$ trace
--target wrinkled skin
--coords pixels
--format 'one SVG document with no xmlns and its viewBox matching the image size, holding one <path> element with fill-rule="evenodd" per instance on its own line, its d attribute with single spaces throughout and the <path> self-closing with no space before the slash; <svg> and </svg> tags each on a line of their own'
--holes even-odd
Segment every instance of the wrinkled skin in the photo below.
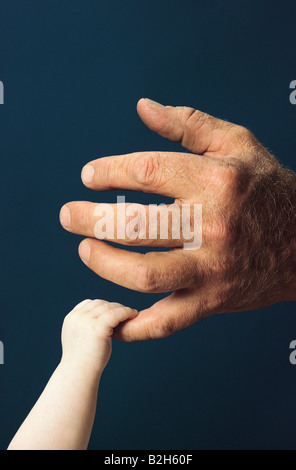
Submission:
<svg viewBox="0 0 296 470">
<path fill-rule="evenodd" d="M 149 308 L 140 312 L 138 317 L 121 325 L 116 332 L 117 337 L 125 341 L 141 340 L 165 337 L 192 324 L 202 318 L 217 313 L 253 310 L 280 302 L 296 300 L 296 179 L 293 173 L 285 168 L 261 145 L 250 131 L 243 127 L 223 121 L 191 108 L 164 106 L 146 99 L 141 99 L 138 104 L 138 113 L 145 124 L 163 137 L 182 144 L 191 153 L 141 152 L 127 155 L 106 157 L 90 162 L 82 171 L 82 180 L 87 187 L 98 191 L 120 189 L 126 189 L 160 194 L 174 199 L 177 204 L 203 204 L 203 246 L 197 250 L 185 250 L 181 247 L 184 240 L 142 240 L 138 238 L 112 241 L 128 245 L 171 246 L 171 251 L 151 251 L 145 254 L 128 251 L 94 238 L 94 228 L 97 218 L 93 215 L 96 204 L 84 201 L 67 203 L 61 210 L 61 223 L 68 231 L 89 237 L 80 243 L 79 254 L 86 265 L 100 276 L 122 286 L 142 292 L 173 292 Z"/>
</svg>

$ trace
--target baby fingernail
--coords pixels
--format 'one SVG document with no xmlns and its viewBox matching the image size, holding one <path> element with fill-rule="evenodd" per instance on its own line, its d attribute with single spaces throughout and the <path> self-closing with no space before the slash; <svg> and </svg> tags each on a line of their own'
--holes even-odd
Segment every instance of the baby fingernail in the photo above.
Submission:
<svg viewBox="0 0 296 470">
<path fill-rule="evenodd" d="M 82 261 L 86 264 L 88 264 L 90 259 L 91 250 L 90 245 L 87 241 L 84 241 L 80 244 L 79 249 L 79 255 Z"/>
<path fill-rule="evenodd" d="M 94 168 L 91 164 L 87 164 L 82 170 L 82 175 L 81 175 L 83 183 L 89 184 L 92 182 L 94 175 Z"/>
<path fill-rule="evenodd" d="M 62 226 L 66 228 L 70 228 L 71 226 L 71 216 L 69 208 L 67 206 L 63 206 L 60 212 L 60 221 Z"/>
</svg>

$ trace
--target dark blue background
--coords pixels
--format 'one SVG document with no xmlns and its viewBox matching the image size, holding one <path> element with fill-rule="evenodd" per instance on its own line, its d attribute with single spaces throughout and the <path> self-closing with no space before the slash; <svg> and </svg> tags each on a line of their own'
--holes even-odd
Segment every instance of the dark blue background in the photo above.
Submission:
<svg viewBox="0 0 296 470">
<path fill-rule="evenodd" d="M 0 367 L 0 448 L 5 448 L 39 395 L 60 358 L 60 332 L 64 315 L 83 298 L 105 298 L 141 308 L 151 304 L 160 296 L 136 293 L 102 280 L 84 266 L 76 252 L 81 238 L 63 231 L 58 222 L 59 209 L 66 202 L 72 200 L 115 201 L 116 193 L 94 193 L 84 188 L 80 180 L 81 166 L 96 157 L 145 150 L 179 150 L 181 146 L 165 141 L 145 128 L 136 113 L 137 99 L 148 96 L 165 104 L 192 106 L 217 116 L 246 126 L 287 165 L 295 169 L 295 127 L 296 107 L 289 103 L 289 84 L 295 78 L 296 1 L 244 0 L 206 1 L 76 0 L 0 0 L 0 78 L 5 84 L 5 105 L 0 107 L 1 205 L 1 295 L 0 338 L 5 346 L 5 364 Z M 249 449 L 296 448 L 295 434 L 296 410 L 296 368 L 289 363 L 289 344 L 296 336 L 295 305 L 286 303 L 255 312 L 214 316 L 164 340 L 127 344 L 114 341 L 113 355 L 102 379 L 97 416 L 90 444 L 90 449 Z M 133 200 L 147 201 L 147 196 L 134 194 Z"/>
</svg>

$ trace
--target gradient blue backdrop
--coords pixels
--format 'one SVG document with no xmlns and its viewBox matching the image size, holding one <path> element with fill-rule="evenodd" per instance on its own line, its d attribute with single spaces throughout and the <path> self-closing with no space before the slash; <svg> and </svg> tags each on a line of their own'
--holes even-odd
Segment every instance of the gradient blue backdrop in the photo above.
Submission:
<svg viewBox="0 0 296 470">
<path fill-rule="evenodd" d="M 5 104 L 0 107 L 1 204 L 0 337 L 5 346 L 5 364 L 0 366 L 0 448 L 4 449 L 39 395 L 60 358 L 60 331 L 64 316 L 78 302 L 85 298 L 101 297 L 142 308 L 151 304 L 161 296 L 129 291 L 99 278 L 85 267 L 76 254 L 80 237 L 64 232 L 58 221 L 59 208 L 69 200 L 116 201 L 116 193 L 94 193 L 84 188 L 80 180 L 81 166 L 96 157 L 145 150 L 179 150 L 180 146 L 165 141 L 145 128 L 135 112 L 139 97 L 149 97 L 165 104 L 191 106 L 250 128 L 264 145 L 271 149 L 285 165 L 295 169 L 295 127 L 296 107 L 289 102 L 289 84 L 295 78 L 296 1 L 239 0 L 183 1 L 45 0 L 0 0 L 0 78 L 5 84 Z M 90 444 L 90 449 L 249 449 L 296 448 L 295 436 L 296 408 L 296 368 L 289 363 L 289 343 L 296 338 L 295 304 L 286 303 L 262 311 L 214 316 L 164 340 L 128 344 L 114 342 L 113 355 L 102 379 L 97 416 Z M 134 201 L 151 201 L 151 196 L 120 192 Z"/>
</svg>

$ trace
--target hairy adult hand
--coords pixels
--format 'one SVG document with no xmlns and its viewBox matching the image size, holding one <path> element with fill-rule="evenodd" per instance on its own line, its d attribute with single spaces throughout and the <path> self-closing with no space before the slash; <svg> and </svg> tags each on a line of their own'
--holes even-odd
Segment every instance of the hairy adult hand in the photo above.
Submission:
<svg viewBox="0 0 296 470">
<path fill-rule="evenodd" d="M 131 289 L 144 292 L 170 292 L 168 296 L 141 312 L 136 318 L 121 325 L 116 333 L 117 338 L 127 341 L 160 338 L 187 327 L 202 318 L 217 313 L 254 310 L 279 302 L 296 300 L 296 179 L 294 173 L 284 168 L 258 141 L 250 131 L 241 126 L 229 123 L 188 107 L 163 106 L 148 99 L 140 99 L 137 109 L 142 121 L 151 129 L 167 139 L 180 143 L 192 153 L 144 152 L 100 158 L 87 164 L 82 171 L 82 180 L 87 187 L 98 191 L 124 189 L 155 193 L 172 198 L 180 207 L 184 204 L 203 204 L 202 247 L 197 250 L 183 250 L 182 240 L 144 239 L 139 238 L 111 239 L 122 244 L 160 246 L 171 246 L 171 251 L 150 251 L 146 254 L 133 252 L 112 246 L 106 242 L 95 238 L 96 210 L 97 204 L 83 201 L 67 203 L 62 209 L 60 216 L 62 225 L 69 231 L 89 237 L 80 243 L 79 254 L 86 265 L 100 276 L 113 282 Z"/>
</svg>

